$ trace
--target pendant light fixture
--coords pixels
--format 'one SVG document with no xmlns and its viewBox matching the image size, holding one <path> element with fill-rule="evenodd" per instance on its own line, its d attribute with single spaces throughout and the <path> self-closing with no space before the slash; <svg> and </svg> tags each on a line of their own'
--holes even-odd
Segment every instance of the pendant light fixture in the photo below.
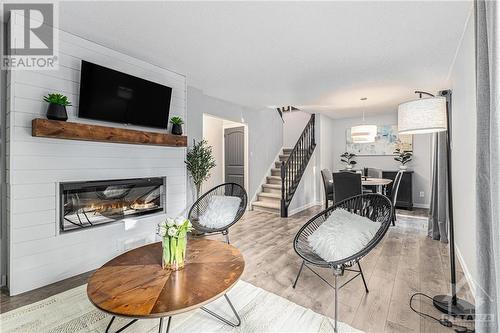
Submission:
<svg viewBox="0 0 500 333">
<path fill-rule="evenodd" d="M 374 142 L 377 134 L 377 125 L 368 125 L 364 124 L 365 122 L 365 112 L 363 108 L 362 125 L 359 125 L 351 127 L 351 138 L 354 143 L 369 143 Z M 365 101 L 368 99 L 364 96 L 360 101 Z"/>
</svg>

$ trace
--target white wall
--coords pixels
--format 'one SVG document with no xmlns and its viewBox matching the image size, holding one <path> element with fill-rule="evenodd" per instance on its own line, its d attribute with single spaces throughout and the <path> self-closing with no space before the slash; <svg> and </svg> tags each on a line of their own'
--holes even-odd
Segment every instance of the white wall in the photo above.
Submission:
<svg viewBox="0 0 500 333">
<path fill-rule="evenodd" d="M 212 151 L 216 162 L 216 166 L 210 171 L 211 176 L 202 186 L 202 191 L 205 191 L 223 183 L 223 175 L 224 171 L 223 158 L 223 147 L 224 143 L 223 132 L 223 120 L 218 118 L 203 115 L 203 138 L 205 138 L 210 146 L 212 146 Z"/>
<path fill-rule="evenodd" d="M 293 112 L 289 112 L 283 113 L 283 147 L 288 148 L 293 148 L 297 142 L 304 129 L 306 125 L 310 119 L 311 114 L 305 112 L 299 111 L 295 111 Z"/>
<path fill-rule="evenodd" d="M 162 213 L 151 217 L 110 224 L 82 231 L 59 234 L 58 201 L 58 183 L 64 181 L 95 180 L 163 176 L 167 177 L 167 214 L 176 216 L 186 205 L 186 172 L 184 162 L 186 148 L 180 148 L 65 140 L 31 137 L 31 119 L 45 116 L 47 104 L 41 100 L 45 94 L 56 91 L 66 94 L 75 106 L 68 108 L 69 120 L 87 123 L 103 123 L 89 120 L 76 119 L 77 112 L 81 59 L 86 60 L 172 87 L 171 115 L 186 116 L 186 82 L 184 76 L 146 63 L 61 31 L 60 36 L 60 70 L 48 71 L 11 71 L 8 76 L 8 104 L 7 108 L 8 128 L 8 220 L 10 231 L 9 289 L 11 294 L 16 294 L 94 269 L 128 248 L 140 245 L 155 240 L 155 224 L 165 217 Z M 119 124 L 108 124 L 109 126 L 124 127 Z"/>
<path fill-rule="evenodd" d="M 189 142 L 191 146 L 193 139 L 200 140 L 203 134 L 203 128 L 202 119 L 204 113 L 227 120 L 245 124 L 248 131 L 248 149 L 249 153 L 248 170 L 248 186 L 247 190 L 250 202 L 259 190 L 265 176 L 270 174 L 270 169 L 273 164 L 276 156 L 282 147 L 283 141 L 283 136 L 282 121 L 276 110 L 264 109 L 261 110 L 245 107 L 216 98 L 206 95 L 199 89 L 192 87 L 188 87 L 187 91 L 188 123 L 189 123 L 188 132 Z M 193 199 L 193 190 L 192 186 L 188 186 L 187 199 L 190 203 Z"/>
<path fill-rule="evenodd" d="M 452 91 L 452 168 L 455 239 L 458 256 L 468 278 L 477 279 L 476 258 L 476 217 L 475 213 L 476 201 L 476 194 L 475 181 L 477 170 L 475 161 L 476 153 L 476 122 L 475 67 L 474 22 L 473 16 L 471 14 L 459 49 L 456 60 L 451 73 L 450 84 Z"/>
<path fill-rule="evenodd" d="M 430 203 L 431 165 L 431 134 L 413 135 L 413 160 L 408 164 L 409 168 L 414 171 L 413 178 L 413 199 L 414 205 L 428 208 Z M 358 118 L 334 119 L 332 131 L 333 135 L 331 139 L 334 170 L 339 170 L 345 168 L 339 156 L 346 151 L 345 142 L 346 130 L 351 127 L 359 124 L 362 119 Z M 392 155 L 386 156 L 357 156 L 355 159 L 357 162 L 356 168 L 371 167 L 386 170 L 398 170 L 400 164 L 395 161 Z M 397 124 L 397 111 L 384 114 L 366 117 L 364 122 L 377 125 L 393 125 Z M 423 199 L 418 195 L 422 191 L 425 193 Z"/>
<path fill-rule="evenodd" d="M 318 201 L 324 202 L 325 198 L 325 194 L 324 187 L 321 176 L 321 170 L 324 169 L 334 170 L 334 166 L 335 160 L 333 152 L 333 145 L 332 141 L 334 130 L 334 121 L 333 119 L 321 114 L 317 114 L 316 117 L 319 121 L 320 131 L 320 138 L 319 142 L 320 156 L 320 161 L 318 173 L 318 190 L 319 194 L 318 197 Z"/>
</svg>

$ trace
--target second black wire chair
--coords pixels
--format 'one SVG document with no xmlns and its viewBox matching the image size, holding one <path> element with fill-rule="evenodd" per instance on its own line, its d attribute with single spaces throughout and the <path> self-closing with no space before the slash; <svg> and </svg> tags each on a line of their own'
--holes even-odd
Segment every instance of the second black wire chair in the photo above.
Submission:
<svg viewBox="0 0 500 333">
<path fill-rule="evenodd" d="M 359 261 L 371 251 L 382 239 L 386 233 L 392 221 L 393 210 L 391 201 L 385 196 L 380 194 L 362 194 L 344 200 L 337 203 L 313 217 L 301 228 L 295 237 L 293 245 L 295 251 L 303 260 L 297 276 L 293 285 L 295 287 L 302 271 L 305 266 L 331 287 L 335 289 L 335 332 L 337 332 L 338 304 L 338 290 L 344 286 L 355 278 L 361 276 L 367 293 L 369 291 Z M 335 209 L 344 209 L 355 214 L 366 217 L 372 221 L 381 223 L 373 238 L 360 251 L 340 260 L 332 262 L 327 262 L 314 252 L 307 238 L 324 223 Z M 334 277 L 334 286 L 312 269 L 311 266 L 315 267 L 331 269 Z M 343 275 L 345 271 L 351 271 L 357 274 L 339 287 L 338 283 L 338 277 Z M 358 265 L 358 270 L 351 268 L 355 265 Z"/>
</svg>

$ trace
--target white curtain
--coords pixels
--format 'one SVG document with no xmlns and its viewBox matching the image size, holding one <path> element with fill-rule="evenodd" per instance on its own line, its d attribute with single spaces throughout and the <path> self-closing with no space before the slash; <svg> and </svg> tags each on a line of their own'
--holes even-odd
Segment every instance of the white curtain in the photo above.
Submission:
<svg viewBox="0 0 500 333">
<path fill-rule="evenodd" d="M 477 119 L 477 164 L 478 168 L 476 178 L 477 205 L 476 209 L 477 219 L 477 244 L 478 278 L 476 289 L 476 331 L 480 333 L 498 333 L 499 329 L 500 306 L 499 302 L 500 292 L 500 136 L 499 79 L 500 37 L 498 21 L 499 13 L 499 7 L 496 1 L 475 0 L 476 44 L 476 75 Z"/>
</svg>

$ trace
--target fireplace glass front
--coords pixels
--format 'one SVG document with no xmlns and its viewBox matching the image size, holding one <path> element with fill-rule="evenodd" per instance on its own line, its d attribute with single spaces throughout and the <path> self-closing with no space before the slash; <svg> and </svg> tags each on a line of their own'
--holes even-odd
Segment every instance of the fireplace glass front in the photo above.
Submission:
<svg viewBox="0 0 500 333">
<path fill-rule="evenodd" d="M 60 183 L 60 231 L 64 232 L 82 229 L 117 221 L 130 217 L 152 214 L 164 211 L 165 203 L 165 179 L 161 177 L 151 178 L 130 179 L 97 181 L 73 182 Z"/>
</svg>

